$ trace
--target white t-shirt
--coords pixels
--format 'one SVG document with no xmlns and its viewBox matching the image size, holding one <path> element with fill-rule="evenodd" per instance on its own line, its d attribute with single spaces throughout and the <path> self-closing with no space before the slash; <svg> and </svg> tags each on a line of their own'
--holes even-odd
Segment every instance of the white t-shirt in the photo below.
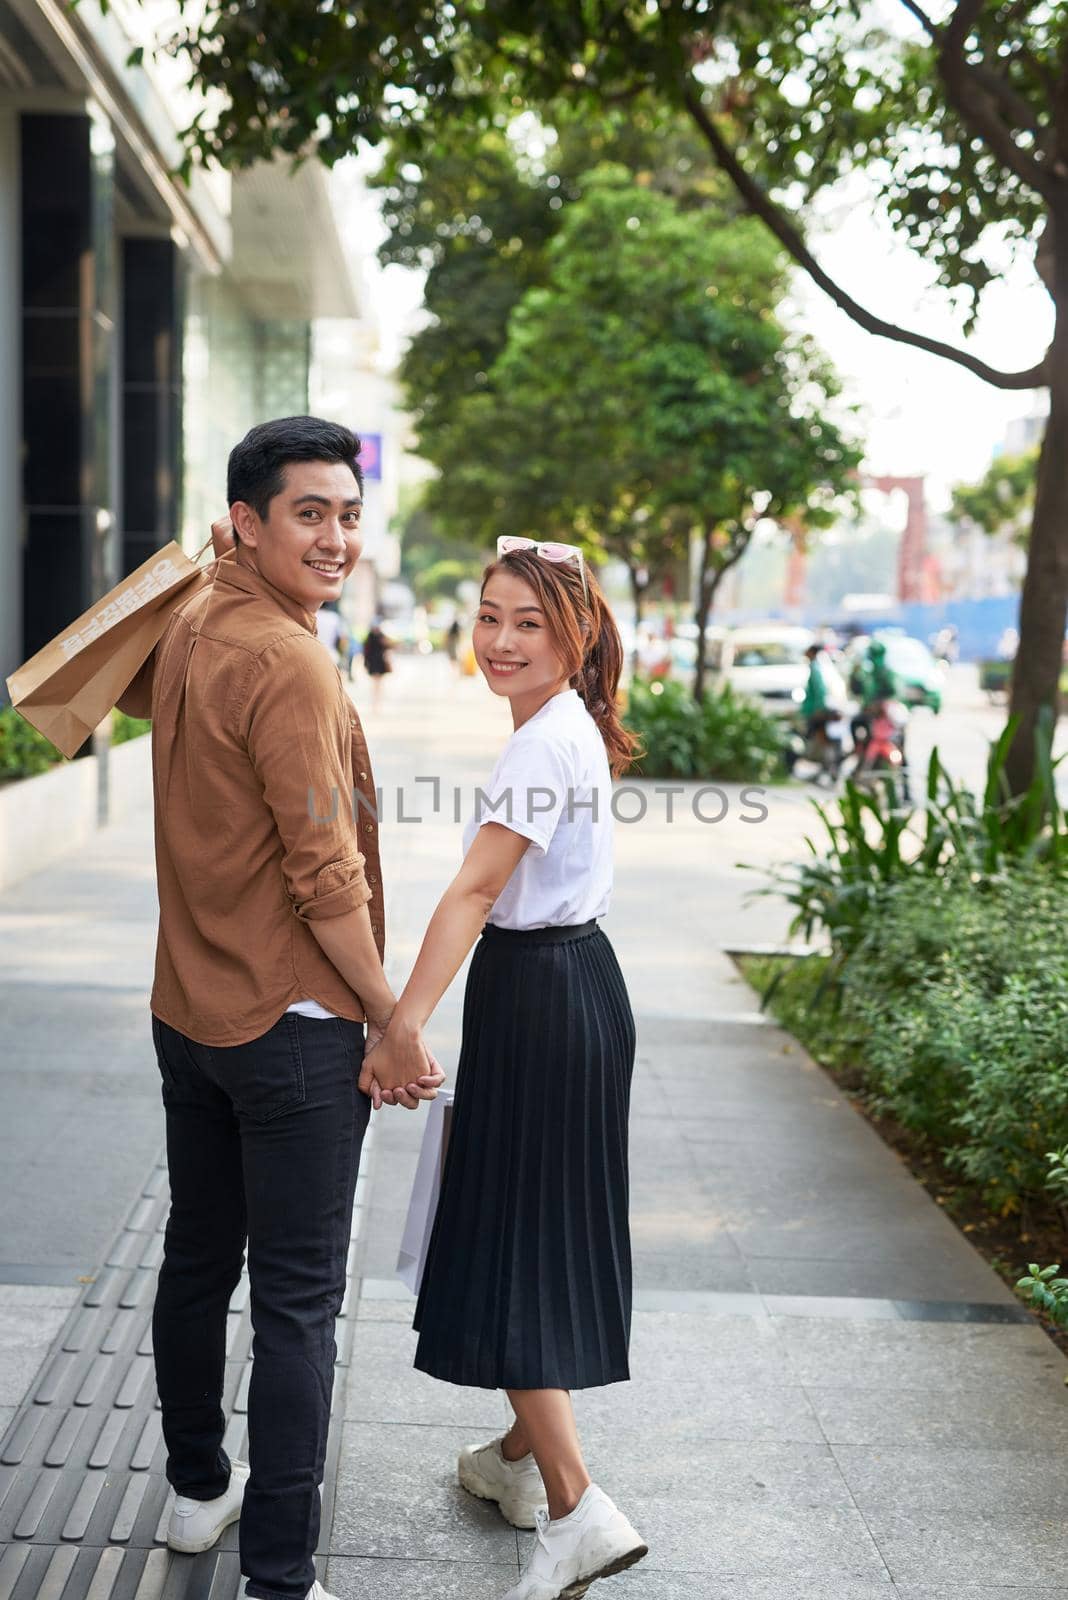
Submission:
<svg viewBox="0 0 1068 1600">
<path fill-rule="evenodd" d="M 532 842 L 491 910 L 489 921 L 495 926 L 516 930 L 577 925 L 604 915 L 611 899 L 613 822 L 611 775 L 602 736 L 576 690 L 570 689 L 557 694 L 515 732 L 507 742 L 488 783 L 476 796 L 476 808 L 464 831 L 465 856 L 482 824 L 496 821 Z"/>
</svg>

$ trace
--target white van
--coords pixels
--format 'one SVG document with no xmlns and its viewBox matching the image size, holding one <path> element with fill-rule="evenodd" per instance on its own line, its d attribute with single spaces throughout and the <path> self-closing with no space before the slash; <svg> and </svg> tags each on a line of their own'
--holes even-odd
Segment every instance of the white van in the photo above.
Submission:
<svg viewBox="0 0 1068 1600">
<path fill-rule="evenodd" d="M 795 713 L 804 696 L 809 670 L 805 650 L 818 639 L 812 630 L 801 626 L 771 622 L 764 624 L 751 624 L 731 629 L 710 647 L 710 662 L 717 681 L 729 683 L 733 689 L 758 701 L 769 714 L 787 716 Z"/>
</svg>

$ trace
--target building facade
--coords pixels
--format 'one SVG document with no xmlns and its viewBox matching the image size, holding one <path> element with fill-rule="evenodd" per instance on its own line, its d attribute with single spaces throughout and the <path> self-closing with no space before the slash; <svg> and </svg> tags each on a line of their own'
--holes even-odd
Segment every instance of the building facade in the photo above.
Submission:
<svg viewBox="0 0 1068 1600">
<path fill-rule="evenodd" d="M 130 57 L 165 32 L 173 10 L 168 1 L 113 0 L 105 15 L 92 3 L 70 8 L 61 0 L 0 0 L 0 676 L 6 675 L 162 544 L 177 537 L 191 553 L 208 538 L 210 522 L 225 511 L 225 458 L 236 439 L 258 420 L 306 411 L 329 399 L 328 415 L 389 439 L 391 391 L 371 359 L 350 247 L 341 242 L 328 175 L 317 165 L 262 164 L 234 176 L 195 168 L 188 186 L 176 175 L 182 153 L 178 133 L 196 109 L 179 60 L 147 51 L 141 63 Z M 378 513 L 368 519 L 388 565 L 388 450 Z M 373 610 L 376 574 L 370 562 L 357 578 L 361 615 Z"/>
</svg>

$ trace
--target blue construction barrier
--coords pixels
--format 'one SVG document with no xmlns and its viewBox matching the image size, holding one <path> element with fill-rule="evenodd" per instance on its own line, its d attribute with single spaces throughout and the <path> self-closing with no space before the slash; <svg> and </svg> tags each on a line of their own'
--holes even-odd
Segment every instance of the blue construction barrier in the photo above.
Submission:
<svg viewBox="0 0 1068 1600">
<path fill-rule="evenodd" d="M 801 609 L 788 612 L 784 608 L 759 613 L 742 609 L 718 614 L 713 620 L 733 627 L 764 620 L 799 623 L 812 627 L 852 628 L 867 632 L 883 627 L 901 628 L 908 634 L 927 643 L 942 629 L 951 625 L 957 628 L 960 660 L 971 662 L 998 658 L 1000 645 L 1007 631 L 1018 626 L 1019 595 L 1010 595 L 970 600 L 955 600 L 934 604 L 900 603 L 891 609 L 870 615 Z"/>
</svg>

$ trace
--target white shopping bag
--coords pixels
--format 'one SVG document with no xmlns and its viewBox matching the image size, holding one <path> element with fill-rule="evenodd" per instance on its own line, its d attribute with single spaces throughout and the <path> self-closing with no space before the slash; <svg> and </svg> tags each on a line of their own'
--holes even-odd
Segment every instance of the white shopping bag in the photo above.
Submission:
<svg viewBox="0 0 1068 1600">
<path fill-rule="evenodd" d="M 429 1103 L 426 1124 L 397 1265 L 397 1275 L 414 1294 L 418 1295 L 437 1208 L 450 1133 L 454 1090 L 440 1089 L 435 1099 Z"/>
</svg>

